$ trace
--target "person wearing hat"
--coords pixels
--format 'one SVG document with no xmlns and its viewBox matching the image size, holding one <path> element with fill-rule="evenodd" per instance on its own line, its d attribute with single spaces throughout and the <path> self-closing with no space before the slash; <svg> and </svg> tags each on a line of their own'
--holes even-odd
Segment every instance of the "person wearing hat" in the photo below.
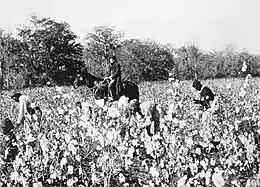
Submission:
<svg viewBox="0 0 260 187">
<path fill-rule="evenodd" d="M 105 77 L 105 80 L 109 80 L 108 88 L 109 100 L 114 100 L 118 99 L 119 95 L 121 91 L 122 82 L 121 81 L 121 68 L 120 64 L 117 60 L 116 56 L 112 56 L 109 60 L 108 73 L 108 77 Z"/>
<path fill-rule="evenodd" d="M 30 112 L 32 112 L 30 106 L 30 102 L 31 104 L 30 98 L 26 95 L 24 95 L 20 93 L 16 93 L 12 95 L 11 98 L 12 99 L 16 102 L 18 103 L 19 110 L 18 115 L 17 121 L 16 122 L 17 126 L 21 125 L 21 123 L 22 125 L 25 119 L 25 115 Z"/>
<path fill-rule="evenodd" d="M 37 117 L 38 118 L 37 120 L 40 124 L 40 118 L 41 120 L 42 113 L 41 109 L 37 106 L 32 106 L 30 97 L 24 94 L 18 93 L 16 93 L 11 96 L 11 97 L 14 101 L 18 103 L 19 112 L 18 113 L 18 117 L 16 123 L 17 126 L 23 125 L 27 114 L 31 114 L 29 115 L 31 116 L 35 114 Z"/>
<path fill-rule="evenodd" d="M 200 91 L 200 98 L 199 100 L 195 99 L 194 98 L 194 102 L 197 104 L 200 104 L 201 105 L 207 109 L 210 108 L 210 102 L 214 100 L 214 95 L 211 89 L 206 86 L 203 86 L 200 81 L 196 80 L 195 79 L 192 85 L 197 91 Z"/>
</svg>

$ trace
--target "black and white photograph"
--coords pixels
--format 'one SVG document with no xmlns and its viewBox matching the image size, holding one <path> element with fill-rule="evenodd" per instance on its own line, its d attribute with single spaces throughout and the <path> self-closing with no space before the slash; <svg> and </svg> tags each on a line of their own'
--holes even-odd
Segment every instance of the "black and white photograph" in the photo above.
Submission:
<svg viewBox="0 0 260 187">
<path fill-rule="evenodd" d="M 3 0 L 1 4 L 0 19 L 0 187 L 260 187 L 260 0 L 88 0 Z"/>
</svg>

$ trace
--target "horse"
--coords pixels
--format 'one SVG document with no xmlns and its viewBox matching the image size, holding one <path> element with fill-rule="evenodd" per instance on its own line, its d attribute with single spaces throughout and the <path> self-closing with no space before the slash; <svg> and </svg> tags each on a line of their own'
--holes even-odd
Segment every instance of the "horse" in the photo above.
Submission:
<svg viewBox="0 0 260 187">
<path fill-rule="evenodd" d="M 86 71 L 81 72 L 83 73 L 77 75 L 73 84 L 74 86 L 74 88 L 85 85 L 91 90 L 95 97 L 95 99 L 106 99 L 108 95 L 108 83 L 103 79 L 95 76 Z M 129 101 L 135 99 L 139 101 L 139 90 L 138 86 L 134 83 L 130 81 L 124 80 L 126 81 L 122 81 L 122 86 L 121 93 L 119 93 L 119 96 L 115 99 L 117 100 L 122 96 L 129 98 Z"/>
</svg>

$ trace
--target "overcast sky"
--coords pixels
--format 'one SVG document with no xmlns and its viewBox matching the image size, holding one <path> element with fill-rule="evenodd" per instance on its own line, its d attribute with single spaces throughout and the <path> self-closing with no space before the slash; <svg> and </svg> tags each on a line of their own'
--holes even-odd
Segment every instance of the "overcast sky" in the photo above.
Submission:
<svg viewBox="0 0 260 187">
<path fill-rule="evenodd" d="M 88 32 L 92 31 L 93 27 L 102 25 L 115 26 L 117 31 L 123 31 L 127 38 L 151 39 L 164 44 L 167 43 L 175 44 L 177 47 L 184 44 L 193 42 L 198 45 L 201 49 L 208 50 L 216 49 L 217 50 L 226 48 L 228 45 L 232 45 L 237 50 L 247 50 L 247 51 L 260 54 L 260 0 L 2 0 L 1 4 L 0 19 L 0 27 L 10 32 L 14 32 L 17 25 L 22 24 L 27 24 L 29 16 L 33 13 L 41 17 L 49 17 L 57 21 L 67 21 L 75 33 L 81 36 Z"/>
</svg>

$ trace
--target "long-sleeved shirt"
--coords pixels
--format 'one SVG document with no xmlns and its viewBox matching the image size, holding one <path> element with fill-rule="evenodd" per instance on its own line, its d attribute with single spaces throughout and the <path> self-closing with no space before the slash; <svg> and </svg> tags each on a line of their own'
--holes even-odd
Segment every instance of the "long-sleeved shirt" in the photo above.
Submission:
<svg viewBox="0 0 260 187">
<path fill-rule="evenodd" d="M 119 63 L 117 62 L 113 63 L 115 64 L 109 64 L 108 71 L 109 77 L 110 75 L 112 79 L 120 78 L 121 80 L 121 68 Z"/>
<path fill-rule="evenodd" d="M 210 104 L 209 102 L 214 100 L 214 95 L 210 88 L 206 87 L 208 86 L 203 86 L 200 92 L 200 100 L 196 100 L 194 101 L 198 104 L 200 104 L 207 109 L 210 108 Z"/>
<path fill-rule="evenodd" d="M 26 115 L 28 111 L 27 110 L 30 105 L 30 99 L 29 97 L 25 95 L 21 95 L 19 99 L 19 112 L 18 116 L 17 123 L 20 124 L 24 121 L 25 117 L 25 115 Z"/>
</svg>

